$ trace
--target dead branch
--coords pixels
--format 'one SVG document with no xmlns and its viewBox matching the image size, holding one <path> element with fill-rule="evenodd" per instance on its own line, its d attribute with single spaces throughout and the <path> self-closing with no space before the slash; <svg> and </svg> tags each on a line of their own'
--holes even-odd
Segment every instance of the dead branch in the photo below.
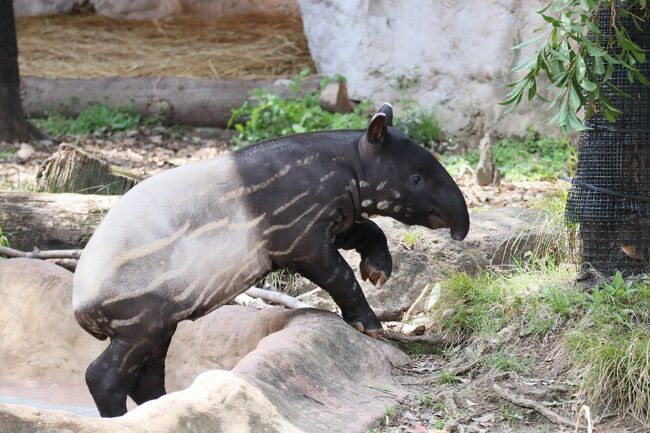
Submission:
<svg viewBox="0 0 650 433">
<path fill-rule="evenodd" d="M 247 290 L 244 293 L 251 297 L 258 298 L 271 303 L 282 305 L 290 309 L 307 308 L 311 308 L 311 306 L 299 300 L 284 293 L 267 290 L 255 287 L 252 287 Z"/>
<path fill-rule="evenodd" d="M 12 258 L 29 258 L 45 260 L 52 259 L 79 259 L 81 255 L 81 250 L 56 250 L 42 251 L 36 248 L 30 252 L 26 252 L 7 247 L 0 246 L 0 255 L 6 256 Z"/>
<path fill-rule="evenodd" d="M 550 409 L 538 402 L 516 394 L 507 389 L 496 384 L 493 384 L 493 388 L 498 396 L 511 403 L 518 406 L 534 410 L 546 418 L 553 423 L 565 426 L 566 427 L 574 427 L 575 423 L 571 420 Z M 580 425 L 580 428 L 587 428 L 587 425 Z"/>
</svg>

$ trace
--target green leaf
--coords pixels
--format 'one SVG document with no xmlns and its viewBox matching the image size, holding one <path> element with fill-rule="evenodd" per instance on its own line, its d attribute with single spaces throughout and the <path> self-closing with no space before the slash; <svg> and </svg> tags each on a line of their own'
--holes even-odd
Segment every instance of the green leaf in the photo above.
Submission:
<svg viewBox="0 0 650 433">
<path fill-rule="evenodd" d="M 530 39 L 512 47 L 511 46 L 511 50 L 515 50 L 524 48 L 536 42 L 546 36 L 548 36 L 542 33 Z"/>
</svg>

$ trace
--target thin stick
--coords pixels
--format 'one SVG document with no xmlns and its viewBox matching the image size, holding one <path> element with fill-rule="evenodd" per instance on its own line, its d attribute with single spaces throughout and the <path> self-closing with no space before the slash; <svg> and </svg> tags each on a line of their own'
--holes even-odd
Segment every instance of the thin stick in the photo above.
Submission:
<svg viewBox="0 0 650 433">
<path fill-rule="evenodd" d="M 569 427 L 573 427 L 577 424 L 571 420 L 546 407 L 542 404 L 538 402 L 513 393 L 510 391 L 496 384 L 493 384 L 493 388 L 497 395 L 515 405 L 534 410 L 546 418 L 553 423 Z M 579 428 L 588 428 L 584 425 L 580 425 Z"/>
<path fill-rule="evenodd" d="M 279 304 L 291 309 L 306 308 L 310 308 L 313 307 L 295 298 L 283 293 L 263 289 L 255 287 L 252 287 L 247 290 L 244 293 L 251 297 L 258 298 L 271 303 Z"/>
<path fill-rule="evenodd" d="M 26 252 L 7 247 L 0 246 L 0 254 L 12 258 L 30 258 L 46 260 L 47 259 L 79 259 L 81 255 L 82 250 L 58 250 L 42 251 L 35 248 L 32 252 Z"/>
</svg>

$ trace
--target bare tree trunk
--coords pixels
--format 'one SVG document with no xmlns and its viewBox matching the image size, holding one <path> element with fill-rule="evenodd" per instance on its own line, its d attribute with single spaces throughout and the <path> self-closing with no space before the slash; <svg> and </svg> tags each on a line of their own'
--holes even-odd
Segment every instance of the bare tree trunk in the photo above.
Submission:
<svg viewBox="0 0 650 433">
<path fill-rule="evenodd" d="M 18 55 L 14 14 L 12 0 L 0 0 L 0 141 L 27 141 L 29 137 L 27 124 L 20 100 L 19 72 L 17 59 Z"/>
</svg>

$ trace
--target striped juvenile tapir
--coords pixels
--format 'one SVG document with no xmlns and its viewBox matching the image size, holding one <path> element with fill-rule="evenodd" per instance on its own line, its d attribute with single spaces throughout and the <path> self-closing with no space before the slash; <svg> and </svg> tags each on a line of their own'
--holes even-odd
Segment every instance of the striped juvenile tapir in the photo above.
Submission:
<svg viewBox="0 0 650 433">
<path fill-rule="evenodd" d="M 178 322 L 197 319 L 228 302 L 273 269 L 285 268 L 301 274 L 329 293 L 341 310 L 343 319 L 360 331 L 376 338 L 383 334 L 382 326 L 369 306 L 349 264 L 340 256 L 339 249 L 356 249 L 361 256 L 360 274 L 374 284 L 383 284 L 391 274 L 392 262 L 384 232 L 368 218 L 374 215 L 388 216 L 410 225 L 421 225 L 432 229 L 449 227 L 453 238 L 461 241 L 469 231 L 469 216 L 461 190 L 434 156 L 392 126 L 392 107 L 385 103 L 371 120 L 367 129 L 307 133 L 266 141 L 217 158 L 182 166 L 151 177 L 128 192 L 108 213 L 84 249 L 74 276 L 73 305 L 76 318 L 83 328 L 98 339 L 111 339 L 107 348 L 87 369 L 86 382 L 102 416 L 118 416 L 125 413 L 127 395 L 139 404 L 165 394 L 164 379 L 166 354 Z"/>
</svg>

